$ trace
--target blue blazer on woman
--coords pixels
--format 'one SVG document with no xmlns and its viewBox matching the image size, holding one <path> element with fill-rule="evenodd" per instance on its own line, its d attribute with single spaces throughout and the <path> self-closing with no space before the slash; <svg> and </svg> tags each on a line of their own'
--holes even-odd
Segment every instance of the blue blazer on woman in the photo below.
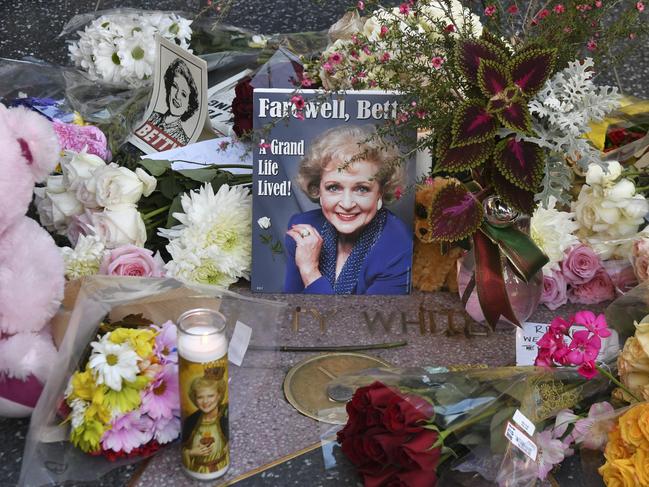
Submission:
<svg viewBox="0 0 649 487">
<path fill-rule="evenodd" d="M 361 269 L 354 294 L 368 294 L 393 295 L 408 294 L 410 290 L 413 239 L 412 233 L 398 217 L 388 211 L 386 223 L 380 235 L 366 257 Z M 302 281 L 299 270 L 295 263 L 296 243 L 288 234 L 285 238 L 285 247 L 287 254 L 287 259 L 284 292 L 289 293 L 322 294 L 335 294 L 330 282 L 323 276 L 318 279 L 305 288 Z M 294 215 L 289 222 L 288 229 L 297 224 L 309 224 L 320 232 L 326 221 L 321 209 L 316 209 L 305 213 Z"/>
</svg>

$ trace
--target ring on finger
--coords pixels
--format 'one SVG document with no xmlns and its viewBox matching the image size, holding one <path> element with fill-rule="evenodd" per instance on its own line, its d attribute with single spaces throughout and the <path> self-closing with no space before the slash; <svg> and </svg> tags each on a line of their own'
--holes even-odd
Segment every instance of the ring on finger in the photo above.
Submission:
<svg viewBox="0 0 649 487">
<path fill-rule="evenodd" d="M 311 233 L 308 229 L 304 229 L 300 231 L 300 236 L 303 238 L 308 237 Z"/>
</svg>

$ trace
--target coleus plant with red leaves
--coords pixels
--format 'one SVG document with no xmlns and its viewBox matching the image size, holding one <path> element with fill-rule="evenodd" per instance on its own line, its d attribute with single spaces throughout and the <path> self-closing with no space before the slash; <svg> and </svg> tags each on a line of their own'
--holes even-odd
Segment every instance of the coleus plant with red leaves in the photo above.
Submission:
<svg viewBox="0 0 649 487">
<path fill-rule="evenodd" d="M 444 241 L 457 241 L 473 234 L 483 223 L 483 207 L 480 200 L 490 194 L 496 194 L 513 207 L 523 213 L 532 213 L 534 206 L 534 195 L 539 191 L 545 165 L 543 150 L 537 145 L 519 137 L 533 134 L 531 118 L 527 104 L 554 72 L 556 53 L 555 49 L 528 46 L 513 54 L 500 40 L 487 33 L 479 39 L 469 39 L 458 42 L 455 50 L 456 64 L 471 87 L 467 97 L 458 108 L 449 126 L 436 138 L 437 158 L 436 171 L 453 174 L 471 171 L 477 191 L 474 196 L 465 185 L 457 184 L 448 186 L 438 194 L 433 205 L 432 226 L 436 239 Z"/>
</svg>

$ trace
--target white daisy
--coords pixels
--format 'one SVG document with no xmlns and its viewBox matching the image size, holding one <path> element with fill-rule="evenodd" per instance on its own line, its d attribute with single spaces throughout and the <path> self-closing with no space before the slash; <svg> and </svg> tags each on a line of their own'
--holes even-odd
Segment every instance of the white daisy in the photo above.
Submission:
<svg viewBox="0 0 649 487">
<path fill-rule="evenodd" d="M 135 380 L 139 371 L 137 363 L 140 359 L 136 352 L 127 343 L 119 344 L 115 344 L 106 339 L 107 335 L 100 341 L 92 342 L 90 347 L 94 348 L 89 360 L 88 365 L 92 370 L 98 384 L 104 384 L 116 391 L 120 391 L 122 387 L 122 379 L 130 382 Z"/>
<path fill-rule="evenodd" d="M 141 31 L 137 31 L 130 37 L 121 39 L 117 41 L 119 55 L 124 72 L 123 73 L 125 77 L 131 77 L 135 80 L 142 80 L 147 79 L 152 75 L 155 58 L 155 44 L 151 43 L 149 38 L 143 35 Z"/>
</svg>

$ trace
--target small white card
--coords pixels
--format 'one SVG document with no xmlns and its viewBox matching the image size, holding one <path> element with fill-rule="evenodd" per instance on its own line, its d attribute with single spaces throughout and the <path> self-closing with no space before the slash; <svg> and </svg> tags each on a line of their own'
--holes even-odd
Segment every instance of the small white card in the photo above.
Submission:
<svg viewBox="0 0 649 487">
<path fill-rule="evenodd" d="M 514 445 L 533 461 L 536 461 L 538 449 L 535 443 L 514 425 L 507 421 L 507 426 L 505 432 L 505 437 Z"/>
<path fill-rule="evenodd" d="M 517 409 L 513 416 L 513 421 L 525 431 L 529 436 L 533 436 L 535 431 L 535 425 L 522 413 Z"/>
<path fill-rule="evenodd" d="M 228 352 L 228 357 L 229 361 L 238 366 L 242 366 L 241 365 L 249 344 L 252 332 L 252 328 L 237 320 L 229 345 Z"/>
<path fill-rule="evenodd" d="M 516 362 L 517 366 L 526 366 L 533 365 L 538 353 L 538 347 L 537 343 L 549 328 L 549 324 L 537 323 L 524 323 L 516 332 Z M 607 361 L 615 358 L 620 351 L 619 336 L 615 330 L 610 330 L 611 334 L 610 336 L 601 340 L 602 344 L 597 359 L 599 361 Z M 570 339 L 567 335 L 565 338 L 566 343 L 570 343 Z M 575 329 L 585 329 L 582 326 Z"/>
<path fill-rule="evenodd" d="M 523 323 L 521 327 L 516 330 L 516 362 L 517 366 L 523 366 L 534 365 L 534 362 L 538 353 L 537 341 L 545 334 L 549 327 L 549 324 L 537 323 Z"/>
<path fill-rule="evenodd" d="M 233 174 L 250 174 L 252 170 L 252 157 L 247 152 L 247 147 L 243 144 L 230 137 L 222 137 L 199 142 L 187 146 L 143 156 L 142 159 L 163 160 L 172 161 L 172 170 L 195 169 L 214 164 L 223 165 L 248 166 L 250 167 L 241 167 L 225 168 Z M 221 149 L 221 144 L 228 147 Z"/>
</svg>

